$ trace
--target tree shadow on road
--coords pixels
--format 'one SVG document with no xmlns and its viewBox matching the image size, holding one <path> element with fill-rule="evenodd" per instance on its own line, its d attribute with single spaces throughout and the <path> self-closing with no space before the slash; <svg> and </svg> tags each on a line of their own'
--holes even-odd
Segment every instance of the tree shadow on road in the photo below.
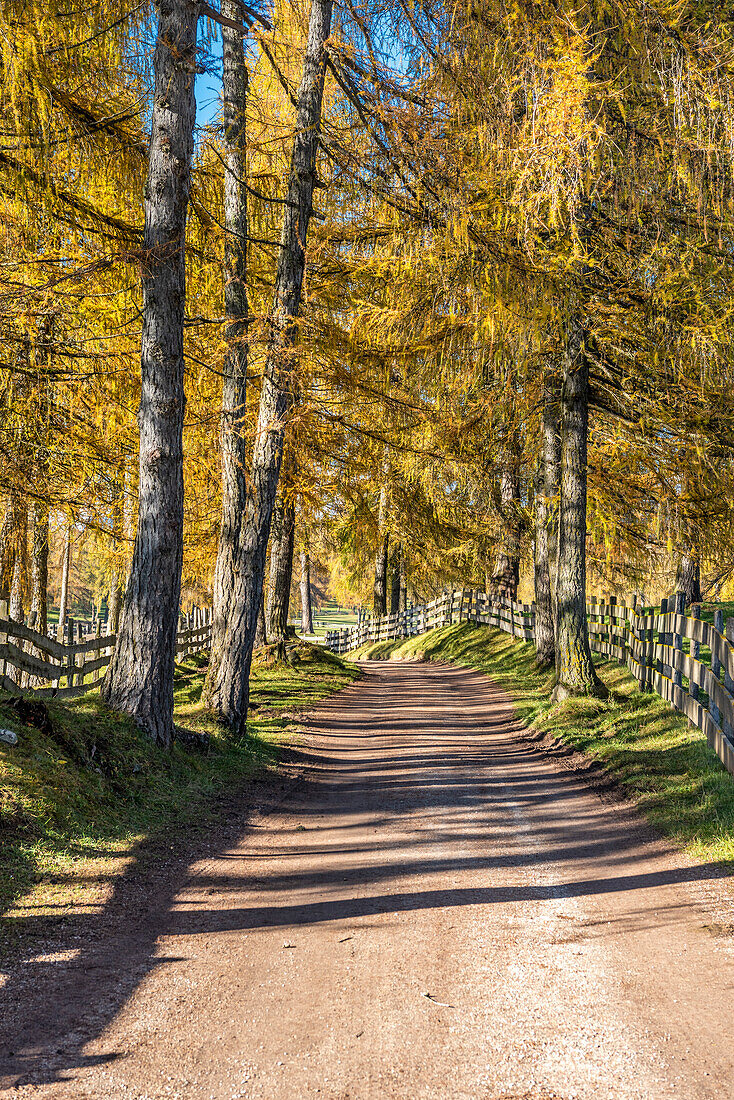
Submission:
<svg viewBox="0 0 734 1100">
<path fill-rule="evenodd" d="M 43 917 L 24 918 L 33 952 L 10 966 L 0 1000 L 0 1086 L 74 1081 L 78 1070 L 124 1056 L 124 1052 L 86 1053 L 124 1007 L 138 986 L 157 969 L 181 961 L 180 954 L 158 955 L 158 940 L 356 920 L 388 914 L 531 902 L 644 890 L 727 876 L 725 867 L 672 865 L 652 830 L 600 801 L 589 810 L 589 791 L 582 780 L 542 757 L 518 735 L 511 708 L 488 697 L 487 681 L 478 674 L 456 669 L 432 670 L 427 679 L 440 682 L 443 712 L 416 714 L 416 701 L 426 684 L 426 673 L 405 671 L 387 699 L 382 673 L 375 671 L 352 696 L 352 708 L 345 714 L 343 698 L 321 707 L 312 724 L 316 747 L 300 780 L 247 795 L 223 809 L 222 820 L 205 840 L 195 840 L 172 858 L 161 840 L 143 842 L 100 913 L 68 917 L 53 926 Z M 267 816 L 250 822 L 253 804 L 265 813 L 280 805 L 287 790 L 291 826 L 282 824 L 266 852 L 258 850 L 258 828 L 267 828 Z M 505 828 L 509 806 L 518 814 L 533 813 L 533 845 Z M 675 921 L 688 906 L 687 898 L 660 901 L 655 919 Z M 483 885 L 463 886 L 455 882 L 464 871 L 481 877 Z M 556 861 L 575 872 L 560 881 L 552 875 Z M 344 839 L 323 846 L 317 838 L 324 829 Z M 354 841 L 368 819 L 374 839 Z M 220 875 L 213 861 L 222 859 L 237 872 Z M 492 883 L 501 870 L 505 879 L 517 870 L 517 882 Z M 249 856 L 260 857 L 256 880 L 249 871 Z M 317 900 L 296 900 L 297 892 L 326 894 Z M 643 858 L 647 869 L 642 873 L 624 867 Z M 504 828 L 504 850 L 494 846 L 495 833 Z M 453 713 L 449 701 L 455 697 L 462 714 Z M 649 919 L 650 909 L 640 909 L 639 922 Z"/>
</svg>

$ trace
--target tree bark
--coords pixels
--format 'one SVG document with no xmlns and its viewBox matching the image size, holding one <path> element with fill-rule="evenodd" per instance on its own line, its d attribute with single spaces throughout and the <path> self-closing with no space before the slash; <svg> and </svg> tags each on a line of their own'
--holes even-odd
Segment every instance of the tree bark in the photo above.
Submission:
<svg viewBox="0 0 734 1100">
<path fill-rule="evenodd" d="M 14 563 L 9 604 L 9 618 L 16 622 L 23 623 L 25 619 L 24 612 L 24 599 L 28 589 L 28 508 L 26 498 L 21 498 L 21 506 L 19 516 L 19 527 L 17 531 L 17 549 Z"/>
<path fill-rule="evenodd" d="M 373 591 L 373 616 L 383 616 L 387 614 L 388 601 L 387 596 L 387 585 L 389 550 L 389 534 L 379 535 L 377 551 L 375 559 L 375 573 Z"/>
<path fill-rule="evenodd" d="M 121 470 L 119 479 L 116 480 L 114 496 L 112 502 L 112 539 L 115 564 L 110 578 L 107 609 L 107 632 L 116 634 L 119 629 L 123 591 L 120 546 L 124 532 L 124 500 L 123 477 Z"/>
<path fill-rule="evenodd" d="M 119 631 L 121 609 L 122 605 L 123 589 L 118 571 L 115 571 L 111 579 L 108 600 L 108 604 L 107 627 L 108 633 L 115 634 Z"/>
<path fill-rule="evenodd" d="M 297 126 L 292 155 L 276 275 L 270 339 L 264 369 L 247 506 L 238 539 L 239 568 L 235 576 L 230 613 L 225 632 L 222 657 L 211 685 L 210 706 L 237 736 L 245 733 L 249 694 L 249 677 L 258 610 L 262 592 L 266 552 L 281 465 L 286 416 L 288 412 L 298 328 L 296 320 L 299 314 L 305 265 L 305 252 L 316 177 L 316 159 L 320 139 L 322 103 L 326 62 L 326 43 L 331 27 L 332 0 L 312 0 L 303 73 L 298 93 Z"/>
<path fill-rule="evenodd" d="M 65 628 L 69 607 L 69 589 L 71 554 L 72 523 L 69 519 L 66 526 L 62 556 L 62 569 L 58 624 L 57 629 L 57 640 L 63 644 Z"/>
<path fill-rule="evenodd" d="M 401 569 L 402 549 L 399 545 L 394 548 L 393 554 L 390 591 L 390 614 L 397 613 L 400 609 L 401 577 Z"/>
<path fill-rule="evenodd" d="M 310 557 L 307 550 L 302 549 L 300 556 L 300 567 L 301 625 L 302 634 L 313 635 L 313 621 L 310 576 Z"/>
<path fill-rule="evenodd" d="M 173 681 L 183 553 L 183 463 L 182 436 L 185 400 L 184 396 L 185 238 L 196 106 L 194 92 L 198 6 L 190 0 L 161 0 L 154 60 L 154 93 L 148 171 L 146 184 L 143 277 L 143 325 L 141 355 L 141 397 L 138 415 L 140 454 L 138 523 L 120 633 L 101 694 L 110 707 L 132 716 L 144 732 L 161 745 L 170 746 L 173 733 Z"/>
<path fill-rule="evenodd" d="M 555 501 L 559 486 L 560 464 L 560 442 L 558 401 L 552 383 L 546 382 L 543 388 L 541 459 L 537 482 L 535 545 L 535 628 L 536 662 L 540 668 L 555 666 L 555 636 L 556 630 L 555 597 L 557 508 Z"/>
<path fill-rule="evenodd" d="M 22 517 L 24 504 L 21 493 L 13 487 L 10 492 L 6 505 L 2 526 L 0 530 L 0 599 L 9 600 L 13 577 L 16 558 L 18 554 L 19 534 L 22 524 Z"/>
<path fill-rule="evenodd" d="M 700 584 L 700 561 L 694 547 L 688 546 L 682 555 L 678 570 L 677 583 L 677 591 L 684 593 L 685 607 L 703 602 Z"/>
<path fill-rule="evenodd" d="M 40 499 L 35 499 L 32 508 L 32 545 L 31 568 L 31 594 L 30 613 L 35 630 L 43 635 L 47 634 L 48 572 L 49 534 L 49 508 L 46 502 Z"/>
<path fill-rule="evenodd" d="M 265 625 L 265 590 L 263 586 L 258 613 L 254 643 L 254 648 L 259 648 L 267 644 L 267 637 Z"/>
<path fill-rule="evenodd" d="M 501 599 L 516 601 L 519 582 L 520 564 L 520 516 L 519 512 L 520 496 L 519 460 L 515 453 L 508 453 L 503 460 L 500 471 L 500 513 L 504 528 L 501 547 L 497 555 L 491 581 L 491 593 Z"/>
<path fill-rule="evenodd" d="M 387 614 L 387 585 L 389 550 L 389 536 L 385 531 L 387 507 L 387 487 L 383 484 L 380 491 L 378 510 L 377 539 L 377 549 L 375 559 L 375 569 L 373 591 L 373 616 L 383 616 Z"/>
<path fill-rule="evenodd" d="M 276 503 L 272 519 L 270 561 L 270 573 L 267 604 L 266 625 L 269 643 L 277 645 L 277 658 L 285 661 L 285 643 L 287 635 L 289 604 L 292 579 L 295 525 L 295 509 L 292 501 L 284 500 L 281 494 Z"/>
<path fill-rule="evenodd" d="M 222 496 L 220 532 L 214 576 L 211 654 L 204 694 L 210 703 L 222 655 L 228 616 L 233 594 L 234 578 L 239 566 L 239 543 L 240 527 L 247 503 L 245 424 L 249 310 L 247 287 L 248 225 L 246 142 L 246 115 L 249 75 L 246 61 L 243 35 L 223 25 L 223 66 L 222 70 L 224 145 L 224 312 L 226 323 L 220 427 Z M 243 14 L 238 0 L 222 0 L 222 16 L 240 21 Z"/>
<path fill-rule="evenodd" d="M 407 586 L 406 571 L 405 552 L 401 545 L 400 556 L 400 584 L 399 611 L 406 611 L 408 602 L 407 597 Z"/>
<path fill-rule="evenodd" d="M 571 694 L 586 695 L 605 695 L 606 690 L 596 674 L 590 650 L 586 609 L 587 458 L 589 405 L 589 368 L 586 350 L 586 334 L 578 317 L 569 321 L 563 365 L 563 381 L 561 401 L 561 480 L 556 601 L 557 607 L 556 666 L 557 680 L 553 695 L 554 699 L 562 699 Z"/>
</svg>

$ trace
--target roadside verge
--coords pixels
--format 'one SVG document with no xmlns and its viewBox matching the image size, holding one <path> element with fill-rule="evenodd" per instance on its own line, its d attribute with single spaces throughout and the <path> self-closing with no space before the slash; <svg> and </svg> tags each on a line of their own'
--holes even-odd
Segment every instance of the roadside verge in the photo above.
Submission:
<svg viewBox="0 0 734 1100">
<path fill-rule="evenodd" d="M 596 658 L 597 671 L 611 692 L 608 701 L 582 697 L 554 705 L 550 703 L 551 674 L 536 669 L 534 647 L 493 628 L 463 624 L 436 629 L 421 636 L 391 642 L 371 643 L 349 654 L 349 660 L 428 660 L 447 661 L 484 672 L 512 696 L 520 719 L 543 747 L 565 745 L 605 771 L 659 829 L 696 858 L 734 865 L 734 783 L 701 733 L 657 695 L 642 693 L 625 667 Z"/>
<path fill-rule="evenodd" d="M 298 714 L 359 678 L 360 670 L 321 648 L 297 641 L 289 646 L 289 664 L 275 666 L 255 660 L 251 680 L 252 715 L 248 718 L 248 737 L 236 742 L 228 738 L 202 707 L 201 698 L 207 659 L 200 653 L 177 665 L 175 684 L 175 718 L 180 736 L 170 752 L 157 749 L 126 717 L 109 712 L 95 691 L 63 704 L 52 701 L 27 709 L 25 721 L 10 697 L 0 694 L 0 726 L 16 733 L 17 744 L 0 743 L 0 909 L 6 911 L 0 942 L 15 935 L 26 912 L 59 920 L 68 912 L 98 911 L 144 841 L 151 852 L 158 837 L 167 853 L 178 849 L 184 835 L 208 827 L 224 810 L 224 802 L 238 789 L 282 772 L 281 758 L 293 771 L 287 750 L 299 736 Z"/>
</svg>

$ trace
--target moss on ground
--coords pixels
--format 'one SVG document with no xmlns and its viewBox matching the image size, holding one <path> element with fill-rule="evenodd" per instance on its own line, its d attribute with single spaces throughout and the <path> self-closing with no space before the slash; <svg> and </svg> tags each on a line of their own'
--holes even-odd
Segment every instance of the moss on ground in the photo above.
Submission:
<svg viewBox="0 0 734 1100">
<path fill-rule="evenodd" d="M 463 625 L 438 629 L 408 640 L 367 645 L 348 655 L 352 659 L 421 659 L 444 660 L 484 671 L 513 697 L 520 718 L 530 727 L 559 738 L 600 761 L 627 790 L 650 820 L 660 829 L 696 857 L 734 864 L 734 778 L 727 773 L 701 733 L 657 695 L 642 693 L 627 669 L 615 663 L 595 658 L 598 673 L 611 692 L 607 701 L 594 698 L 571 699 L 553 706 L 550 701 L 552 676 L 535 668 L 533 644 L 521 642 L 494 628 Z"/>
<path fill-rule="evenodd" d="M 0 744 L 0 908 L 20 902 L 47 910 L 94 903 L 95 890 L 118 873 L 132 849 L 142 838 L 166 834 L 216 813 L 217 796 L 252 777 L 257 770 L 277 768 L 279 745 L 298 737 L 294 711 L 304 709 L 353 681 L 360 671 L 326 651 L 302 642 L 288 645 L 290 664 L 264 668 L 255 660 L 251 678 L 252 715 L 245 740 L 233 742 L 202 708 L 201 697 L 207 658 L 197 654 L 177 666 L 175 685 L 176 723 L 185 730 L 211 736 L 207 751 L 190 750 L 176 743 L 170 753 L 156 748 L 128 718 L 109 712 L 95 691 L 67 704 L 48 702 L 51 731 L 21 723 L 9 697 L 0 695 L 0 726 L 17 732 L 18 745 Z"/>
</svg>

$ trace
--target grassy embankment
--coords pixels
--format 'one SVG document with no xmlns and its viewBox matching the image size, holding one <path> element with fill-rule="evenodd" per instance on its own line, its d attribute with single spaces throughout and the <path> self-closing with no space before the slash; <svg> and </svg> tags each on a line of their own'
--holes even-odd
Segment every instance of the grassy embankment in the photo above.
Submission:
<svg viewBox="0 0 734 1100">
<path fill-rule="evenodd" d="M 697 858 L 734 863 L 734 778 L 727 773 L 698 730 L 689 727 L 688 721 L 655 694 L 643 694 L 625 667 L 596 657 L 597 670 L 611 692 L 609 700 L 573 699 L 552 707 L 549 700 L 551 677 L 534 668 L 534 647 L 492 628 L 464 625 L 437 629 L 421 636 L 401 641 L 366 645 L 348 657 L 443 660 L 478 669 L 488 674 L 513 696 L 520 719 L 534 730 L 560 738 L 575 749 L 595 757 L 622 784 L 653 823 Z"/>
<path fill-rule="evenodd" d="M 248 721 L 248 738 L 236 743 L 225 737 L 200 704 L 206 661 L 202 655 L 192 656 L 176 668 L 176 723 L 189 732 L 210 734 L 209 750 L 189 750 L 176 743 L 170 753 L 155 748 L 127 718 L 109 713 L 95 691 L 66 704 L 48 702 L 51 732 L 20 724 L 7 696 L 0 696 L 0 726 L 17 732 L 18 745 L 0 744 L 0 907 L 31 905 L 37 913 L 98 903 L 141 839 L 175 833 L 183 826 L 202 823 L 215 814 L 219 795 L 252 777 L 259 770 L 276 768 L 280 745 L 298 738 L 297 712 L 346 685 L 359 675 L 359 671 L 321 649 L 302 643 L 289 646 L 293 665 L 269 667 L 254 664 L 251 682 L 252 717 Z"/>
</svg>

